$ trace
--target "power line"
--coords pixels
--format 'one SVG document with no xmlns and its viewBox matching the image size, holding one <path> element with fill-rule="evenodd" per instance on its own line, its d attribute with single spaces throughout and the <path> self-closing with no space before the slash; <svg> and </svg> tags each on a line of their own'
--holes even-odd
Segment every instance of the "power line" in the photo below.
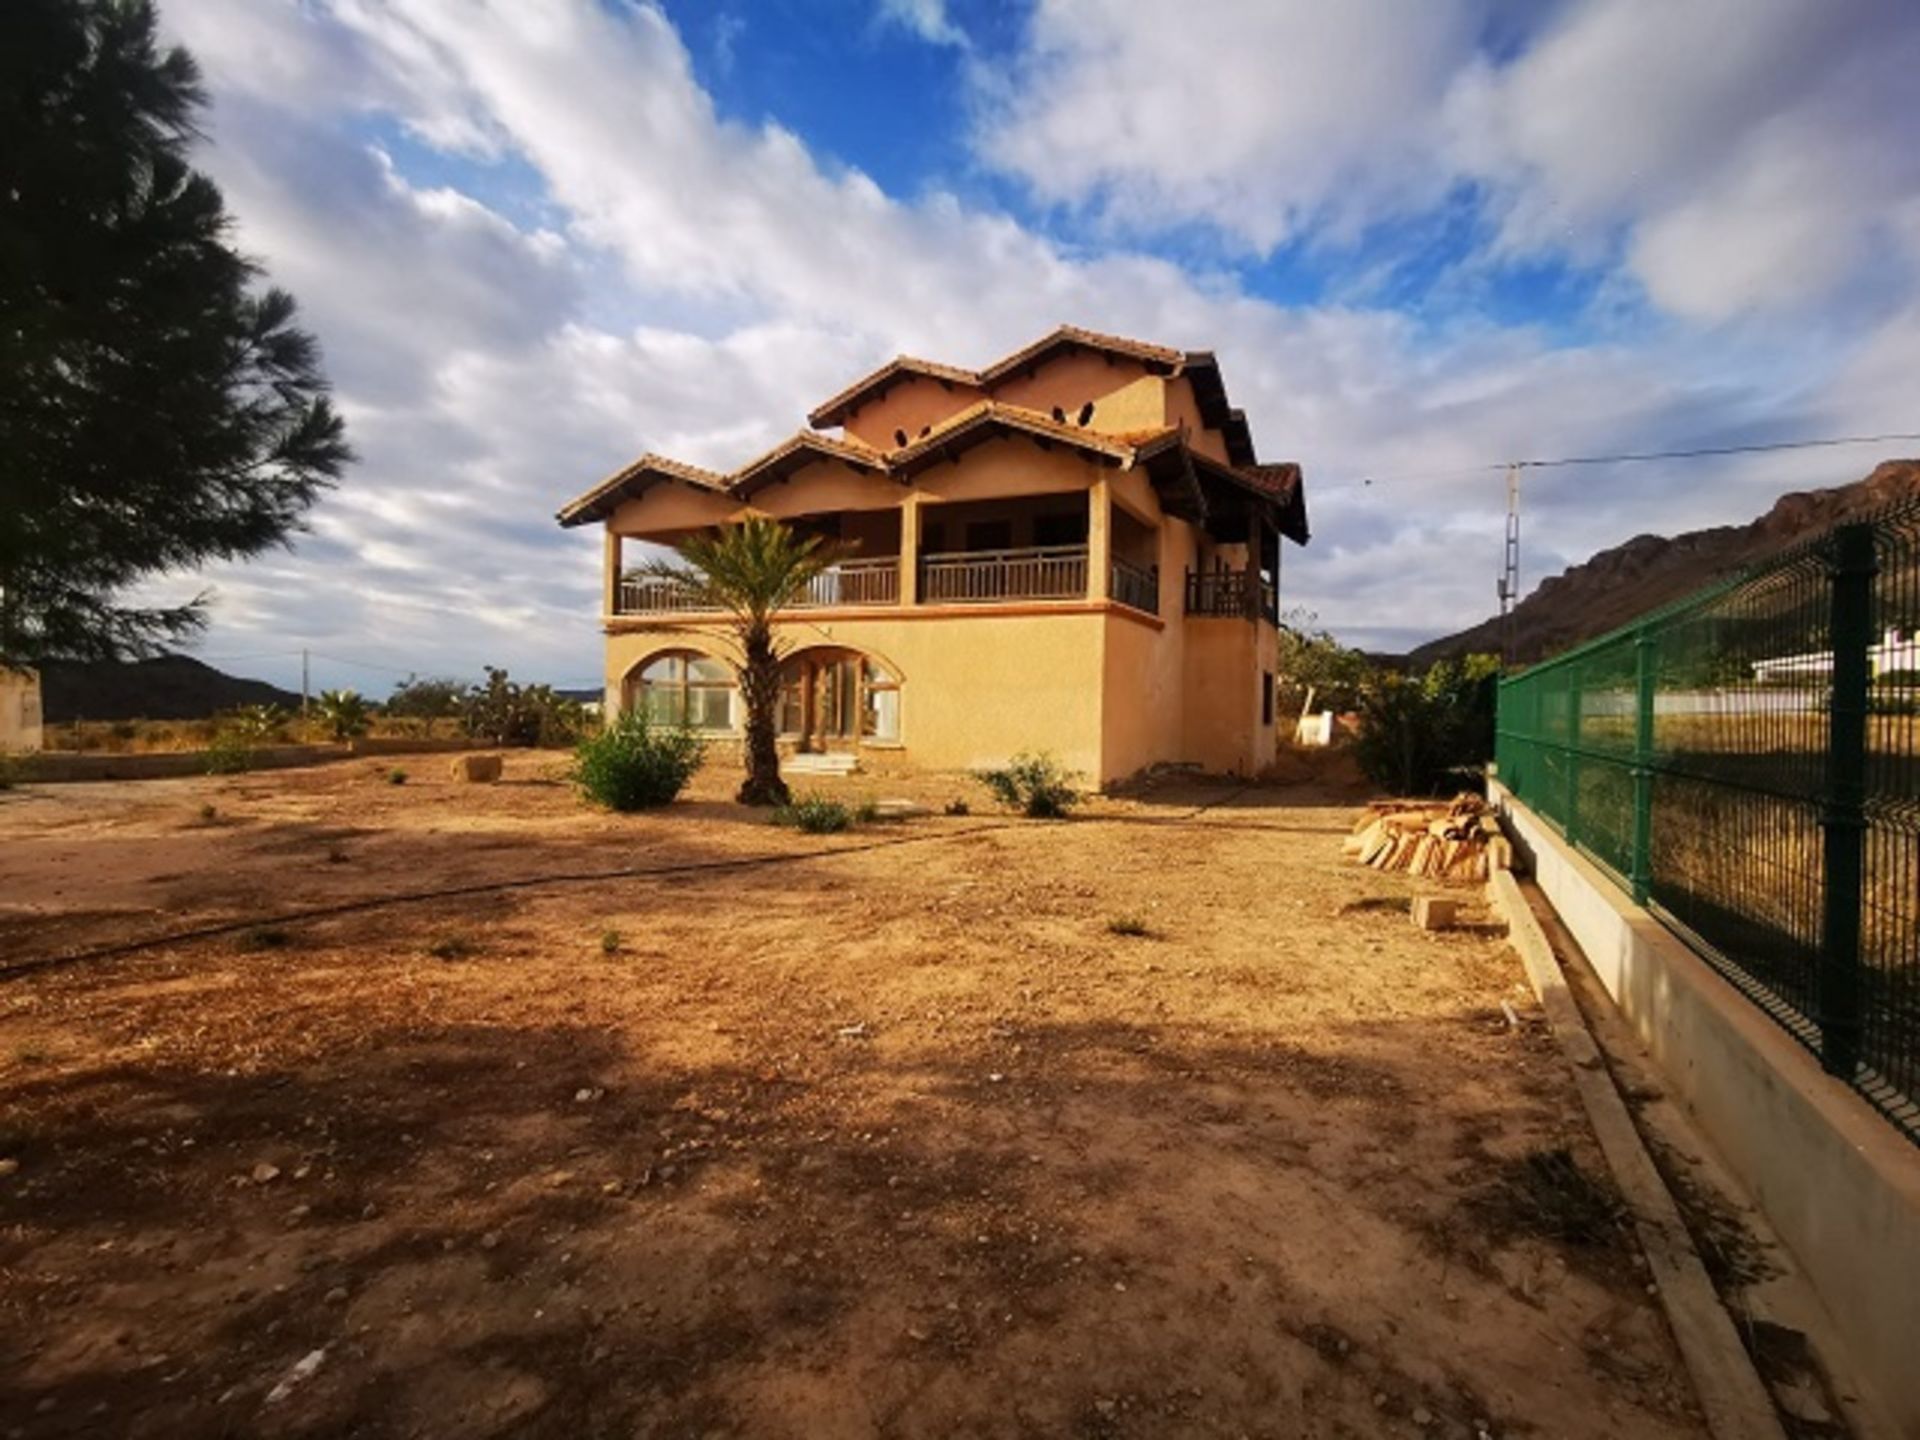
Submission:
<svg viewBox="0 0 1920 1440">
<path fill-rule="evenodd" d="M 1366 476 L 1319 487 L 1321 494 L 1328 490 L 1367 488 L 1379 484 L 1395 484 L 1497 473 L 1516 466 L 1526 470 L 1705 458 L 1905 441 L 1920 441 L 1920 432 L 1891 432 L 1871 435 L 1810 438 L 1738 445 L 1698 447 L 1605 455 L 1551 457 L 1489 463 L 1443 471 Z"/>
</svg>

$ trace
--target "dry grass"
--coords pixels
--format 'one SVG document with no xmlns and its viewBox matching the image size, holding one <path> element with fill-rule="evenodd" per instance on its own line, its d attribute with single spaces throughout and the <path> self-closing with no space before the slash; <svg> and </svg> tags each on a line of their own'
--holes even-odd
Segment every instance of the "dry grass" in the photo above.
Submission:
<svg viewBox="0 0 1920 1440">
<path fill-rule="evenodd" d="M 1527 1005 L 1517 962 L 1478 931 L 1420 935 L 1400 911 L 1415 886 L 1340 861 L 1351 804 L 1304 791 L 1195 787 L 1090 804 L 1084 817 L 1046 825 L 975 814 L 818 838 L 771 826 L 725 799 L 735 777 L 711 771 L 667 811 L 622 818 L 584 810 L 541 757 L 512 756 L 502 785 L 382 784 L 377 764 L 136 785 L 31 787 L 0 798 L 0 963 L 213 922 L 286 929 L 292 943 L 253 950 L 217 937 L 44 971 L 0 984 L 0 1153 L 20 1167 L 0 1188 L 0 1410 L 30 1435 L 680 1436 L 1429 1435 L 1698 1436 L 1687 1385 L 1625 1234 L 1567 1237 L 1477 1219 L 1473 1201 L 1528 1154 L 1565 1151 L 1590 1176 L 1601 1164 L 1551 1037 L 1499 1021 L 1499 1000 Z M 654 874 L 470 893 L 292 922 L 285 910 L 620 867 Z M 944 802 L 965 780 L 855 781 L 836 792 Z M 282 1404 L 264 1397 L 303 1355 L 326 1359 Z M 1153 944 L 1109 931 L 1110 917 L 1152 916 Z"/>
</svg>

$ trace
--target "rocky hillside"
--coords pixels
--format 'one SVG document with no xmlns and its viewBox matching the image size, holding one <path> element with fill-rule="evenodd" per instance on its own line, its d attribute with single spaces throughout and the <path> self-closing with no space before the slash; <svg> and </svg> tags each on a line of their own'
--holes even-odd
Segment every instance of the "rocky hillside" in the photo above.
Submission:
<svg viewBox="0 0 1920 1440">
<path fill-rule="evenodd" d="M 1537 660 L 1624 624 L 1646 611 L 1682 597 L 1720 577 L 1751 565 L 1811 534 L 1920 493 L 1920 460 L 1894 460 L 1881 463 L 1867 478 L 1847 486 L 1784 495 L 1768 513 L 1747 525 L 1710 528 L 1668 538 L 1647 534 L 1632 539 L 1542 582 L 1517 608 L 1514 619 L 1516 659 Z M 1501 649 L 1501 621 L 1496 618 L 1414 649 L 1407 659 L 1417 669 L 1449 655 Z"/>
<path fill-rule="evenodd" d="M 48 661 L 39 666 L 42 679 L 43 709 L 46 721 L 153 719 L 158 720 L 201 719 L 222 711 L 255 704 L 270 704 L 297 709 L 300 696 L 262 681 L 233 677 L 190 657 L 175 654 L 137 662 Z"/>
</svg>

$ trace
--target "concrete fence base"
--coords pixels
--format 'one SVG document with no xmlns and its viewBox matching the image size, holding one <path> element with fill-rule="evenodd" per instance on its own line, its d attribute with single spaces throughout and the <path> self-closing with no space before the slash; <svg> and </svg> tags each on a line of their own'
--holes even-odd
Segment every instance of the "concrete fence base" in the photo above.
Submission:
<svg viewBox="0 0 1920 1440">
<path fill-rule="evenodd" d="M 1667 1082 L 1792 1251 L 1830 1315 L 1853 1370 L 1902 1434 L 1920 1433 L 1920 1151 L 1708 965 L 1496 781 L 1489 791 L 1538 885 L 1582 949 L 1597 977 L 1664 1073 Z"/>
</svg>

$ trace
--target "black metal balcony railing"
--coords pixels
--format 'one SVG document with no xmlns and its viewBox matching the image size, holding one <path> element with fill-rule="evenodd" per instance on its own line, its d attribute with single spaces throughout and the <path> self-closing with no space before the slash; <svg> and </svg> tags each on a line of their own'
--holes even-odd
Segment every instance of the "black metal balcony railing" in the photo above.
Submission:
<svg viewBox="0 0 1920 1440">
<path fill-rule="evenodd" d="M 1116 557 L 1111 564 L 1111 581 L 1110 592 L 1112 600 L 1150 614 L 1158 614 L 1159 571 L 1157 566 L 1141 567 Z"/>
<path fill-rule="evenodd" d="M 1277 594 L 1274 585 L 1257 571 L 1243 570 L 1224 570 L 1188 571 L 1186 577 L 1186 612 L 1197 615 L 1277 619 Z"/>
<path fill-rule="evenodd" d="M 1069 599 L 1086 597 L 1088 552 L 1084 546 L 981 551 L 932 555 L 922 561 L 919 600 L 929 603 L 973 603 L 1029 599 Z"/>
</svg>

